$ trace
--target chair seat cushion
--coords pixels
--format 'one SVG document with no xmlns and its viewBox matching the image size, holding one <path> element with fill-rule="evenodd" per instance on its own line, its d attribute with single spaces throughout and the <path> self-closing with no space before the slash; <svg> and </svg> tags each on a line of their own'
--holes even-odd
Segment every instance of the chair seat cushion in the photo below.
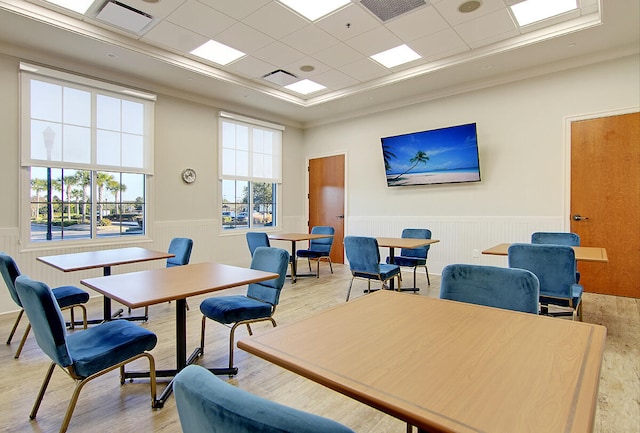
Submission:
<svg viewBox="0 0 640 433">
<path fill-rule="evenodd" d="M 85 378 L 90 375 L 154 348 L 157 342 L 157 336 L 152 332 L 134 323 L 124 320 L 114 320 L 77 332 L 67 335 L 67 344 L 70 355 L 74 362 L 75 373 Z"/>
<path fill-rule="evenodd" d="M 330 254 L 326 252 L 315 251 L 311 250 L 298 250 L 296 253 L 297 256 L 303 258 L 318 258 L 322 257 L 327 256 Z"/>
<path fill-rule="evenodd" d="M 398 256 L 394 256 L 394 263 L 399 266 L 408 267 L 413 267 L 426 265 L 426 259 L 422 258 L 414 257 Z M 390 263 L 390 258 L 387 256 L 387 263 Z"/>
<path fill-rule="evenodd" d="M 73 286 L 63 286 L 52 289 L 53 294 L 57 301 L 60 308 L 64 308 L 69 306 L 74 305 L 85 303 L 89 300 L 89 293 L 77 287 Z"/>
<path fill-rule="evenodd" d="M 208 298 L 200 304 L 200 309 L 203 315 L 220 323 L 228 324 L 246 320 L 250 320 L 269 317 L 272 313 L 272 308 L 271 304 L 241 295 L 225 296 Z"/>
<path fill-rule="evenodd" d="M 552 297 L 545 297 L 541 292 L 540 297 L 540 303 L 544 305 L 553 305 L 569 307 L 569 299 L 564 299 Z M 572 304 L 574 308 L 579 304 L 583 291 L 583 286 L 575 283 L 572 287 Z"/>
<path fill-rule="evenodd" d="M 398 265 L 380 264 L 379 267 L 380 276 L 380 280 L 385 281 L 395 276 L 400 273 L 400 269 Z M 356 272 L 353 273 L 355 277 L 374 279 L 379 279 L 376 275 L 364 273 Z"/>
</svg>

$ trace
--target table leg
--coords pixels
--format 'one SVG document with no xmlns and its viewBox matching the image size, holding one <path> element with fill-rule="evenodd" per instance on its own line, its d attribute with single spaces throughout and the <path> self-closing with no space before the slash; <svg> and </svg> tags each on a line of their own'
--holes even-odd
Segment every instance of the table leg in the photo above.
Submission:
<svg viewBox="0 0 640 433">
<path fill-rule="evenodd" d="M 296 241 L 292 241 L 292 245 L 291 250 L 292 251 L 290 259 L 292 264 L 292 283 L 296 283 L 297 275 L 297 270 L 296 249 Z"/>
<path fill-rule="evenodd" d="M 395 264 L 395 256 L 394 247 L 389 247 L 390 256 L 389 257 L 389 263 L 391 264 Z M 395 288 L 395 278 L 392 278 L 389 283 L 390 290 L 392 290 L 392 292 Z"/>
</svg>

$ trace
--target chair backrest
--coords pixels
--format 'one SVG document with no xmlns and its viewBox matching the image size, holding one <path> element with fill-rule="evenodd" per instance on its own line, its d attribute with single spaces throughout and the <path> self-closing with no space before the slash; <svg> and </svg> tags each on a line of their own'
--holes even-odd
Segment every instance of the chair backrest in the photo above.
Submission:
<svg viewBox="0 0 640 433">
<path fill-rule="evenodd" d="M 259 397 L 230 384 L 217 377 L 201 366 L 189 365 L 176 375 L 173 384 L 177 408 L 183 433 L 220 432 L 249 433 L 257 432 L 268 433 L 296 432 L 301 433 L 354 433 L 349 428 L 329 419 L 288 407 Z"/>
<path fill-rule="evenodd" d="M 333 235 L 330 237 L 310 240 L 309 250 L 318 252 L 323 253 L 330 253 L 333 242 L 333 236 L 335 232 L 334 228 L 330 226 L 314 226 L 311 230 L 311 234 L 322 234 Z"/>
<path fill-rule="evenodd" d="M 15 287 L 15 281 L 20 274 L 19 268 L 11 256 L 7 255 L 6 253 L 0 252 L 0 271 L 11 296 L 14 301 L 18 306 L 23 307 Z"/>
<path fill-rule="evenodd" d="M 539 285 L 538 278 L 531 272 L 526 270 L 487 266 L 460 264 L 446 265 L 442 272 L 440 294 L 440 298 L 511 310 L 538 314 L 539 304 Z"/>
<path fill-rule="evenodd" d="M 257 247 L 254 252 L 250 268 L 279 274 L 278 278 L 267 280 L 261 282 L 249 284 L 247 291 L 247 296 L 264 301 L 276 306 L 279 302 L 280 293 L 284 284 L 290 256 L 286 250 L 280 248 L 264 247 Z"/>
<path fill-rule="evenodd" d="M 429 229 L 404 228 L 401 235 L 402 238 L 425 239 L 431 239 L 432 234 Z M 425 246 L 412 249 L 401 248 L 401 256 L 409 257 L 413 257 L 426 259 L 430 246 L 429 244 Z"/>
<path fill-rule="evenodd" d="M 531 244 L 550 244 L 559 245 L 576 246 L 580 246 L 580 237 L 576 233 L 566 232 L 534 232 L 531 236 Z"/>
<path fill-rule="evenodd" d="M 22 275 L 16 279 L 16 289 L 33 330 L 38 345 L 52 361 L 63 367 L 69 367 L 73 362 L 66 343 L 66 331 L 65 322 L 58 304 L 50 288 L 44 283 L 32 280 L 28 276 Z"/>
<path fill-rule="evenodd" d="M 170 243 L 169 247 L 168 252 L 174 254 L 175 256 L 171 258 L 167 259 L 166 266 L 167 267 L 181 266 L 189 263 L 191 253 L 193 247 L 193 243 L 192 239 L 186 238 L 173 238 Z"/>
<path fill-rule="evenodd" d="M 249 249 L 252 257 L 253 257 L 255 249 L 259 247 L 270 247 L 270 242 L 268 236 L 265 232 L 247 232 L 246 237 Z"/>
<path fill-rule="evenodd" d="M 351 236 L 347 236 L 344 240 L 345 251 L 348 259 L 350 268 L 352 273 L 357 272 L 375 275 L 380 274 L 380 254 L 377 239 L 371 237 Z"/>
<path fill-rule="evenodd" d="M 510 268 L 517 268 L 529 270 L 537 276 L 540 284 L 540 295 L 566 299 L 572 298 L 572 287 L 576 282 L 576 263 L 574 250 L 569 246 L 542 244 L 512 244 L 508 250 L 508 263 Z"/>
</svg>

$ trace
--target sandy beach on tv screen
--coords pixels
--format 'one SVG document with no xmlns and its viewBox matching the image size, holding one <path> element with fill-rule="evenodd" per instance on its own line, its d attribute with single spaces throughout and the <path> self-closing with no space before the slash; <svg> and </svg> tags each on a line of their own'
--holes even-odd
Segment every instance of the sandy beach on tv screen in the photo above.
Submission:
<svg viewBox="0 0 640 433">
<path fill-rule="evenodd" d="M 478 173 L 474 172 L 454 172 L 450 173 L 427 173 L 405 174 L 396 180 L 392 180 L 398 175 L 390 175 L 387 177 L 389 186 L 404 186 L 411 185 L 434 184 L 449 183 L 468 182 L 479 181 L 480 179 Z"/>
</svg>

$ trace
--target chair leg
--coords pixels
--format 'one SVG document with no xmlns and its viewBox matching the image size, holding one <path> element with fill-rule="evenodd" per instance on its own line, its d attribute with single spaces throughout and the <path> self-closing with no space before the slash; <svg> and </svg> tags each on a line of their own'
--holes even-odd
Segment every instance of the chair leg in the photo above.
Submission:
<svg viewBox="0 0 640 433">
<path fill-rule="evenodd" d="M 205 354 L 204 353 L 205 332 L 205 326 L 207 318 L 203 315 L 202 319 L 201 328 L 201 338 L 200 347 L 201 355 Z"/>
<path fill-rule="evenodd" d="M 350 295 L 350 291 L 351 293 L 352 286 L 354 279 L 354 277 L 352 277 L 349 287 L 346 299 L 346 302 L 348 302 Z"/>
<path fill-rule="evenodd" d="M 332 264 L 331 259 L 328 255 L 327 257 L 330 267 L 331 273 L 333 274 Z"/>
<path fill-rule="evenodd" d="M 311 269 L 310 258 L 308 258 L 308 264 L 309 272 L 311 272 Z"/>
<path fill-rule="evenodd" d="M 240 323 L 235 323 L 231 328 L 230 332 L 229 357 L 229 369 L 233 369 L 233 364 L 234 346 L 235 330 Z"/>
<path fill-rule="evenodd" d="M 29 323 L 26 328 L 22 338 L 16 352 L 14 356 L 15 359 L 18 359 L 24 346 L 31 329 L 31 327 L 30 323 Z"/>
<path fill-rule="evenodd" d="M 319 257 L 316 261 L 317 263 L 317 267 L 316 278 L 319 278 L 320 261 Z"/>
<path fill-rule="evenodd" d="M 56 363 L 52 362 L 50 365 L 40 389 L 39 393 L 37 397 L 31 412 L 29 416 L 31 419 L 35 419 L 38 410 L 53 373 Z"/>
<path fill-rule="evenodd" d="M 10 344 L 12 339 L 14 335 L 18 325 L 24 313 L 24 309 L 21 309 L 17 318 L 15 322 L 8 338 L 6 342 L 7 345 Z"/>
<path fill-rule="evenodd" d="M 430 286 L 430 280 L 427 266 L 425 264 L 424 268 L 425 266 L 425 270 L 428 286 Z"/>
</svg>

